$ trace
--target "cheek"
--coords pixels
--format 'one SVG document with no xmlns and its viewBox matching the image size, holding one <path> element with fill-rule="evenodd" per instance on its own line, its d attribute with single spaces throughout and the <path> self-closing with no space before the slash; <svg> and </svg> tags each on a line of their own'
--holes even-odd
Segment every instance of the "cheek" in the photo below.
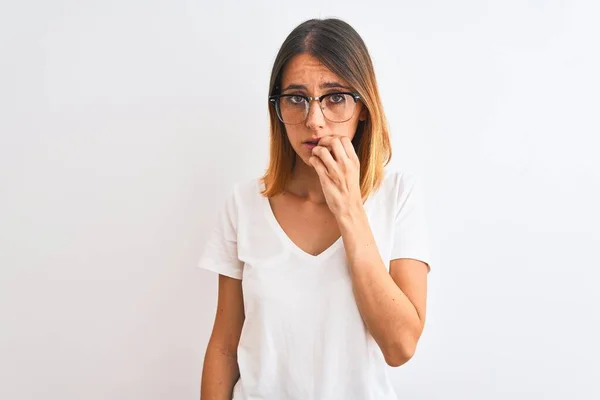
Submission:
<svg viewBox="0 0 600 400">
<path fill-rule="evenodd" d="M 302 133 L 300 129 L 299 130 L 297 126 L 293 126 L 289 127 L 286 127 L 286 134 L 290 142 L 293 144 L 299 140 L 302 137 Z"/>
<path fill-rule="evenodd" d="M 351 139 L 354 137 L 358 125 L 358 121 L 356 120 L 351 120 L 344 124 L 340 124 L 340 126 L 338 126 L 336 130 L 334 130 L 333 134 L 339 136 L 345 136 Z"/>
</svg>

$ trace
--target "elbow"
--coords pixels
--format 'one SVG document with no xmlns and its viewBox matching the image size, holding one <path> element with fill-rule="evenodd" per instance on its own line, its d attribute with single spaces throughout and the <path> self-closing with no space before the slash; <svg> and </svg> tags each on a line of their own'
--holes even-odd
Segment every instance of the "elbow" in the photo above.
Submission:
<svg viewBox="0 0 600 400">
<path fill-rule="evenodd" d="M 417 340 L 411 337 L 412 338 L 406 338 L 391 345 L 383 352 L 384 357 L 387 364 L 392 367 L 398 367 L 408 362 L 414 355 L 416 351 L 417 344 Z"/>
<path fill-rule="evenodd" d="M 390 351 L 386 353 L 384 353 L 384 357 L 387 364 L 391 367 L 398 367 L 408 362 L 414 355 L 415 349 L 402 348 L 404 349 L 394 351 Z"/>
</svg>

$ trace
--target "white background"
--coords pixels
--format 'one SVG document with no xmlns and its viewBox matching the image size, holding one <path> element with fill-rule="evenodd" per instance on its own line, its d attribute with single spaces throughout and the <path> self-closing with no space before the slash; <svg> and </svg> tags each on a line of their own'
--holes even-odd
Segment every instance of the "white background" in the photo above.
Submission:
<svg viewBox="0 0 600 400">
<path fill-rule="evenodd" d="M 426 329 L 414 359 L 391 373 L 400 399 L 600 399 L 599 330 L 600 161 L 599 5 L 592 1 L 313 1 L 283 1 L 63 1 L 2 1 L 0 16 L 0 398 L 9 400 L 42 398 L 59 400 L 197 399 L 203 358 L 216 306 L 216 275 L 194 268 L 216 210 L 233 182 L 260 175 L 268 163 L 267 93 L 270 70 L 280 44 L 295 26 L 311 17 L 341 17 L 356 28 L 370 49 L 394 140 L 393 166 L 419 173 L 425 190 L 433 253 Z"/>
</svg>

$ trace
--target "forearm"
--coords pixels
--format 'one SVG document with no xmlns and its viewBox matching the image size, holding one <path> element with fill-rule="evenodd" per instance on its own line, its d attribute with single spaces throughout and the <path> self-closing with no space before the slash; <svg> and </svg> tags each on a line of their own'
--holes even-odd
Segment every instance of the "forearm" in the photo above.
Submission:
<svg viewBox="0 0 600 400">
<path fill-rule="evenodd" d="M 239 376 L 239 369 L 236 356 L 220 349 L 216 345 L 209 343 L 205 356 L 201 384 L 201 400 L 230 400 L 232 397 L 232 390 Z"/>
<path fill-rule="evenodd" d="M 422 323 L 415 307 L 394 281 L 390 275 L 381 257 L 371 230 L 366 213 L 362 207 L 357 206 L 354 211 L 347 213 L 337 219 L 342 234 L 356 301 L 362 317 L 369 331 L 381 349 L 389 365 L 399 366 L 410 359 L 415 350 L 422 328 Z"/>
</svg>

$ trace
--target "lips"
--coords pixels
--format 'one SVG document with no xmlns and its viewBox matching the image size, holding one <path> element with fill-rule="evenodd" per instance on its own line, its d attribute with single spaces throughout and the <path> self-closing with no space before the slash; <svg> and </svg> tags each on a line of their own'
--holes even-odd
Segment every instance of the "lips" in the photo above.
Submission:
<svg viewBox="0 0 600 400">
<path fill-rule="evenodd" d="M 304 141 L 303 144 L 308 150 L 311 150 L 318 145 L 319 141 L 320 140 L 307 140 L 309 141 Z"/>
<path fill-rule="evenodd" d="M 303 142 L 304 144 L 308 144 L 316 146 L 317 145 L 318 145 L 320 139 L 316 139 L 318 140 L 308 140 Z"/>
</svg>

